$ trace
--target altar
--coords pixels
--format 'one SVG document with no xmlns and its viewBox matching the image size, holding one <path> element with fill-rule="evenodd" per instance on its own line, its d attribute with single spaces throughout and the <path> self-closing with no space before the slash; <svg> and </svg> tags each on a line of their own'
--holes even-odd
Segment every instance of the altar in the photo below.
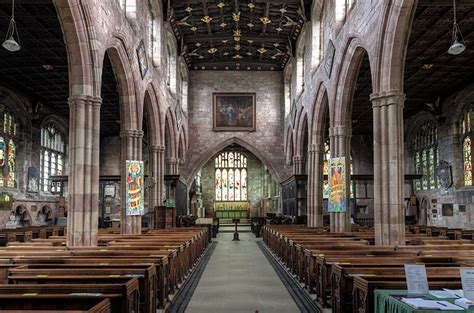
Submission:
<svg viewBox="0 0 474 313">
<path fill-rule="evenodd" d="M 214 215 L 216 218 L 229 219 L 239 218 L 244 219 L 249 218 L 250 206 L 250 201 L 228 201 L 224 202 L 218 201 L 214 201 Z"/>
</svg>

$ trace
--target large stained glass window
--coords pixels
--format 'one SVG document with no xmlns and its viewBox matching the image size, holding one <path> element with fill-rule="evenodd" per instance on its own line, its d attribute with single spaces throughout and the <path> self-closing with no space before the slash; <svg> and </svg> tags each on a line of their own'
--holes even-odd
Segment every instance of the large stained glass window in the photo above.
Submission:
<svg viewBox="0 0 474 313">
<path fill-rule="evenodd" d="M 437 138 L 437 128 L 434 121 L 428 121 L 421 124 L 421 125 L 417 130 L 414 140 L 414 154 L 415 170 L 416 174 L 421 174 L 422 176 L 421 180 L 415 180 L 415 190 L 425 190 L 438 188 L 438 184 L 436 172 L 437 170 L 439 160 Z"/>
<path fill-rule="evenodd" d="M 62 134 L 60 132 L 54 125 L 51 124 L 41 129 L 41 151 L 40 158 L 41 172 L 40 183 L 41 191 L 46 192 L 60 193 L 60 185 L 51 185 L 50 180 L 51 176 L 63 175 L 64 171 L 65 151 L 65 141 Z"/>
<path fill-rule="evenodd" d="M 463 160 L 463 168 L 464 186 L 473 186 L 473 178 L 472 155 L 472 143 L 474 131 L 474 110 L 470 110 L 463 115 L 461 126 L 462 142 Z"/>
<path fill-rule="evenodd" d="M 248 175 L 247 170 L 247 159 L 245 155 L 239 152 L 229 151 L 220 153 L 215 159 L 215 185 L 216 195 L 215 197 L 216 201 L 244 201 L 248 200 L 247 179 Z"/>
<path fill-rule="evenodd" d="M 8 109 L 0 105 L 0 123 L 1 127 L 0 132 L 0 187 L 16 188 L 16 148 L 15 141 L 17 133 L 17 125 L 14 117 L 8 110 Z"/>
</svg>

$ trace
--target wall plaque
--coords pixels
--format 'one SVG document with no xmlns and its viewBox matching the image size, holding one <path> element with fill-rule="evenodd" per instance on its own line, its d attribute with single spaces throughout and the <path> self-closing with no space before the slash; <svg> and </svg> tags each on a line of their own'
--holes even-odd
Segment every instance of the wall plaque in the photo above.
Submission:
<svg viewBox="0 0 474 313">
<path fill-rule="evenodd" d="M 334 61 L 335 53 L 336 50 L 332 40 L 329 40 L 327 55 L 327 57 L 324 64 L 324 68 L 329 78 L 331 78 L 331 75 Z"/>
<path fill-rule="evenodd" d="M 454 212 L 453 205 L 452 203 L 446 203 L 442 204 L 442 215 L 447 217 L 454 216 Z"/>
<path fill-rule="evenodd" d="M 142 80 L 143 80 L 148 70 L 148 61 L 146 53 L 145 46 L 143 39 L 142 39 L 139 44 L 139 45 L 136 50 L 139 66 L 141 76 Z"/>
</svg>

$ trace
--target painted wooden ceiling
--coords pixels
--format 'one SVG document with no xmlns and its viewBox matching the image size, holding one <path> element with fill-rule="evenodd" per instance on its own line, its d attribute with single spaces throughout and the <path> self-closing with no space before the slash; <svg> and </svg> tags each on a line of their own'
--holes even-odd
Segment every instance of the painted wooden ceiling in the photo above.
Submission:
<svg viewBox="0 0 474 313">
<path fill-rule="evenodd" d="M 180 0 L 169 1 L 168 14 L 169 18 L 180 47 L 180 52 L 184 57 L 190 70 L 270 70 L 281 71 L 295 52 L 296 41 L 302 30 L 303 25 L 307 18 L 311 1 L 297 0 Z"/>
</svg>

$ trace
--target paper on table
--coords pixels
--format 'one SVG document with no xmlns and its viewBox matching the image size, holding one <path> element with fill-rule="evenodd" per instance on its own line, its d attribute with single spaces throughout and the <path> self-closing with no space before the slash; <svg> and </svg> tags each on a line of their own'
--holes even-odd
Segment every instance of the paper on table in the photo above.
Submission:
<svg viewBox="0 0 474 313">
<path fill-rule="evenodd" d="M 442 289 L 445 291 L 451 292 L 454 295 L 460 298 L 463 298 L 464 296 L 463 290 L 459 289 L 460 290 L 453 290 L 445 288 Z"/>
<path fill-rule="evenodd" d="M 406 303 L 416 309 L 424 309 L 428 310 L 432 309 L 439 310 L 448 310 L 463 311 L 464 309 L 458 306 L 453 304 L 446 301 L 441 301 L 427 300 L 420 298 L 402 298 L 402 302 Z"/>
<path fill-rule="evenodd" d="M 430 294 L 435 297 L 440 299 L 451 298 L 457 298 L 457 296 L 452 292 L 448 290 L 437 290 L 435 291 L 429 291 L 429 295 Z"/>
<path fill-rule="evenodd" d="M 405 264 L 405 273 L 407 285 L 408 293 L 413 293 L 426 294 L 429 290 L 427 277 L 425 265 L 421 265 Z"/>
</svg>

